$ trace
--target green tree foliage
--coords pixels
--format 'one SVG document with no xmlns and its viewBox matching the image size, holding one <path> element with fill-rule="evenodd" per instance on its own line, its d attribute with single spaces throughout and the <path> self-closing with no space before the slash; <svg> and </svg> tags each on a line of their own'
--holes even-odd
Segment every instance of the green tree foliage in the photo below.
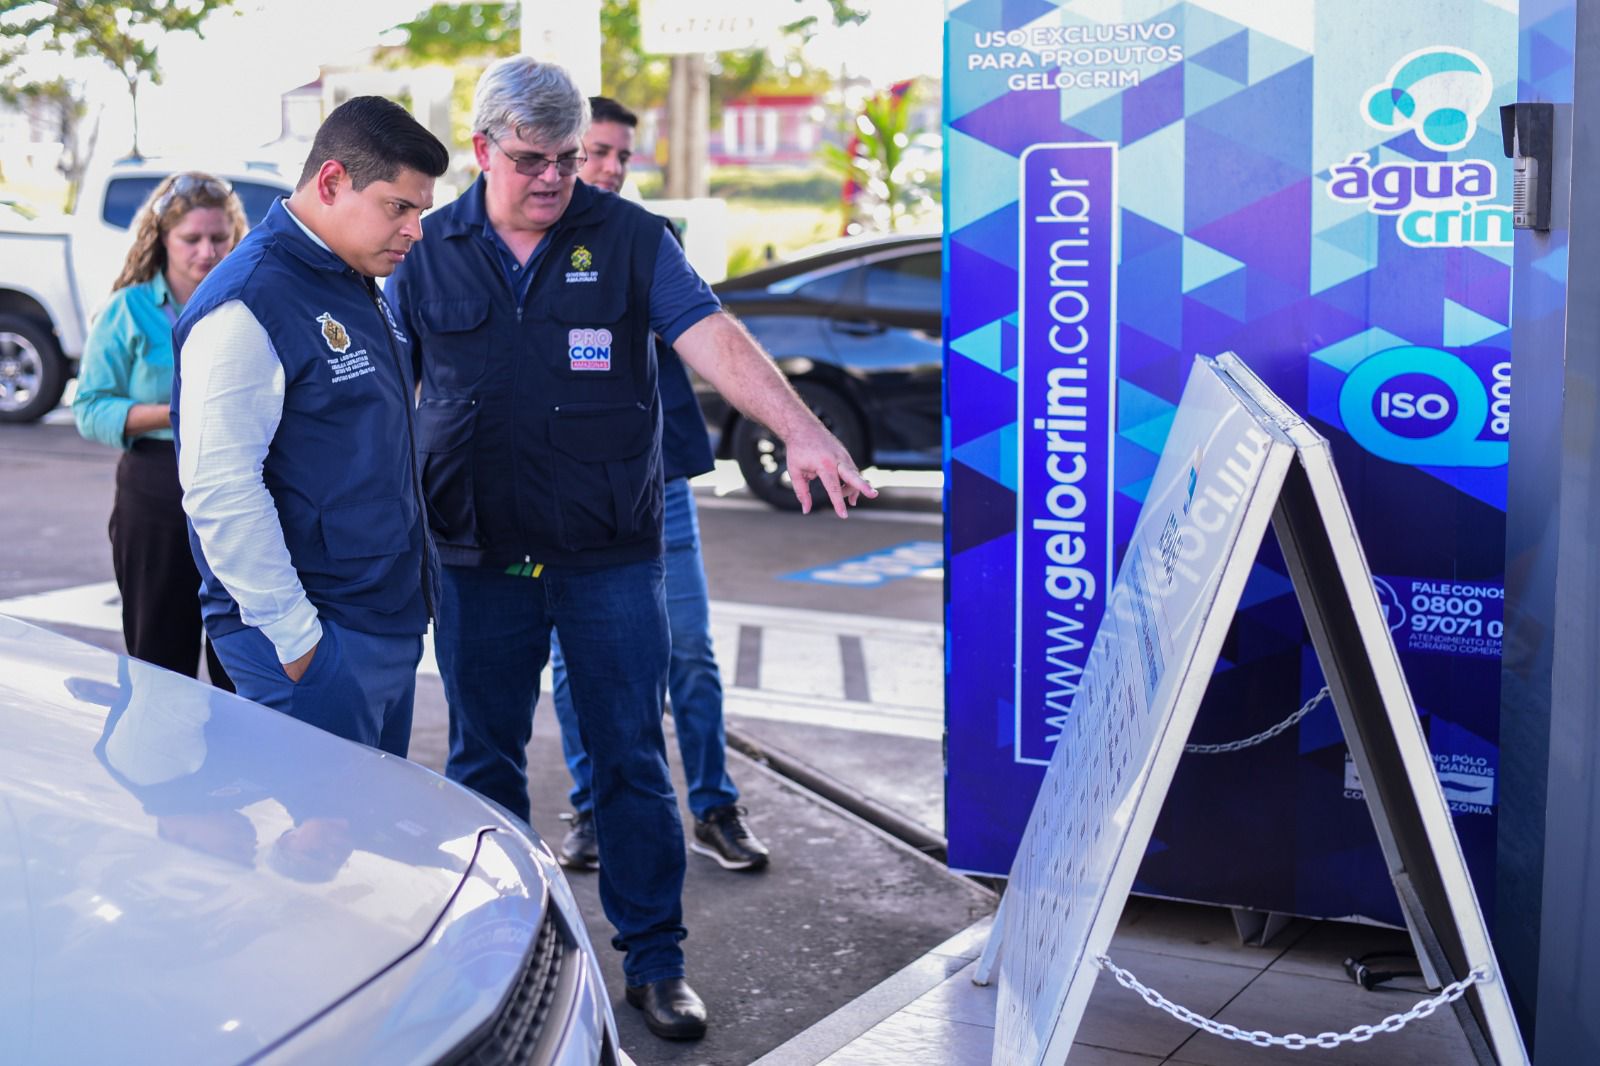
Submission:
<svg viewBox="0 0 1600 1066">
<path fill-rule="evenodd" d="M 117 71 L 127 85 L 134 111 L 133 154 L 138 155 L 138 91 L 142 79 L 158 85 L 162 79 L 157 55 L 160 41 L 165 35 L 190 32 L 202 37 L 201 24 L 212 11 L 231 6 L 234 0 L 118 0 L 114 4 L 97 0 L 0 0 L 0 36 L 8 50 L 40 48 L 63 54 L 100 59 Z"/>
<path fill-rule="evenodd" d="M 457 3 L 437 2 L 397 28 L 406 37 L 403 43 L 389 50 L 383 59 L 396 67 L 433 63 L 457 68 L 452 96 L 453 140 L 462 146 L 469 141 L 473 91 L 483 62 L 516 54 L 520 47 L 520 4 L 515 2 Z M 651 101 L 663 97 L 671 69 L 664 59 L 649 61 L 638 52 L 639 29 L 636 0 L 603 0 L 601 14 L 603 82 L 612 93 L 632 103 L 642 96 Z"/>
<path fill-rule="evenodd" d="M 70 209 L 92 150 L 94 135 L 90 135 L 88 145 L 81 144 L 80 127 L 88 111 L 87 104 L 78 85 L 62 77 L 41 81 L 7 77 L 8 62 L 0 56 L 0 101 L 16 106 L 31 105 L 44 111 L 55 139 L 62 145 L 62 153 L 56 167 L 68 182 L 68 201 L 66 206 Z"/>
<path fill-rule="evenodd" d="M 510 3 L 436 3 L 411 20 L 396 27 L 407 36 L 391 57 L 393 62 L 455 64 L 478 58 L 497 58 L 517 53 L 520 43 L 520 4 Z M 653 107 L 665 101 L 671 74 L 670 58 L 643 53 L 637 0 L 602 0 L 600 13 L 602 81 L 607 92 L 634 108 Z M 827 83 L 827 76 L 798 62 L 799 47 L 817 31 L 816 17 L 809 16 L 784 27 L 788 55 L 775 63 L 764 50 L 717 54 L 711 65 L 713 114 L 719 114 L 721 102 L 754 91 L 818 91 Z M 829 0 L 833 21 L 839 25 L 862 22 L 868 15 L 845 0 Z"/>
<path fill-rule="evenodd" d="M 519 47 L 518 3 L 436 3 L 396 28 L 406 34 L 406 42 L 396 51 L 408 64 L 431 63 L 452 64 L 464 58 L 479 56 L 498 57 L 515 54 Z"/>
</svg>

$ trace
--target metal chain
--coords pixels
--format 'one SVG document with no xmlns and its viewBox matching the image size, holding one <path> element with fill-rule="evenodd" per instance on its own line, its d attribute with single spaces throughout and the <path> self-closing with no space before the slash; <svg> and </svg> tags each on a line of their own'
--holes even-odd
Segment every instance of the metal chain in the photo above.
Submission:
<svg viewBox="0 0 1600 1066">
<path fill-rule="evenodd" d="M 1300 721 L 1325 699 L 1329 696 L 1329 688 L 1325 685 L 1318 693 L 1284 720 L 1262 732 L 1241 740 L 1219 744 L 1186 744 L 1183 752 L 1195 754 L 1215 754 L 1239 751 L 1255 746 L 1273 738 L 1295 725 Z"/>
<path fill-rule="evenodd" d="M 1220 1023 L 1172 1002 L 1142 983 L 1131 973 L 1117 966 L 1104 954 L 1095 958 L 1100 967 L 1111 972 L 1119 984 L 1135 992 L 1149 1004 L 1196 1028 L 1227 1040 L 1247 1042 L 1259 1047 L 1278 1046 L 1300 1051 L 1309 1047 L 1336 1048 L 1342 1044 L 1366 1042 L 1381 1033 L 1397 1032 L 1413 1021 L 1429 1016 L 1439 1008 L 1460 998 L 1471 985 L 1490 981 L 1487 967 L 1476 967 L 1463 979 L 1447 986 L 1431 999 L 1421 1000 L 1403 1014 L 1391 1014 L 1375 1025 L 1359 1025 L 1344 1033 L 1324 1032 L 1311 1037 L 1298 1034 L 1276 1036 L 1263 1031 L 1247 1031 L 1230 1024 Z"/>
</svg>

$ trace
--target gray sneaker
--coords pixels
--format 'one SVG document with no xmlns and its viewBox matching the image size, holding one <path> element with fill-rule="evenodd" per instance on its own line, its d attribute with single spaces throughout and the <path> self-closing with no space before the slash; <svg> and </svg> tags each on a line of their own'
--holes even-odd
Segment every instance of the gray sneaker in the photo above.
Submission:
<svg viewBox="0 0 1600 1066">
<path fill-rule="evenodd" d="M 557 855 L 560 865 L 571 871 L 597 871 L 599 864 L 598 841 L 592 812 L 581 811 L 561 816 L 570 822 L 570 828 L 560 845 Z"/>
</svg>

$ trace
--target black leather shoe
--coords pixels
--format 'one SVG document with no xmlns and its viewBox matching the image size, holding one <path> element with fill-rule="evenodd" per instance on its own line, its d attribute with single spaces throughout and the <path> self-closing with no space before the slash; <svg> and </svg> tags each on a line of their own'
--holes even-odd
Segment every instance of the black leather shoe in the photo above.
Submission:
<svg viewBox="0 0 1600 1066">
<path fill-rule="evenodd" d="M 570 827 L 557 852 L 558 861 L 564 868 L 574 871 L 592 871 L 598 869 L 599 857 L 597 836 L 592 812 L 579 812 L 562 816 L 570 821 Z"/>
<path fill-rule="evenodd" d="M 708 810 L 704 818 L 696 821 L 690 849 L 695 852 L 710 857 L 725 869 L 754 871 L 765 868 L 769 861 L 769 851 L 750 831 L 744 821 L 744 808 L 732 805 L 726 805 Z"/>
<path fill-rule="evenodd" d="M 624 993 L 628 1004 L 641 1010 L 647 1026 L 654 1035 L 668 1040 L 694 1040 L 702 1038 L 706 1031 L 706 1010 L 703 1002 L 688 984 L 684 977 L 662 979 L 643 986 L 629 986 Z"/>
</svg>

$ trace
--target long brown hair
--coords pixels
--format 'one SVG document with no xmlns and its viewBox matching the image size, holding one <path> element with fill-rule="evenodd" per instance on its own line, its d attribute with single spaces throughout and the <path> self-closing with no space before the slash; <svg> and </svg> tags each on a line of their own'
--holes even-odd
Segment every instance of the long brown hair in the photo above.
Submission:
<svg viewBox="0 0 1600 1066">
<path fill-rule="evenodd" d="M 158 183 L 135 216 L 132 226 L 134 238 L 121 272 L 113 283 L 112 292 L 150 280 L 166 267 L 167 257 L 163 237 L 180 223 L 189 212 L 197 208 L 222 208 L 231 224 L 234 245 L 247 233 L 248 224 L 238 197 L 227 182 L 202 172 L 188 171 L 169 175 Z"/>
</svg>

